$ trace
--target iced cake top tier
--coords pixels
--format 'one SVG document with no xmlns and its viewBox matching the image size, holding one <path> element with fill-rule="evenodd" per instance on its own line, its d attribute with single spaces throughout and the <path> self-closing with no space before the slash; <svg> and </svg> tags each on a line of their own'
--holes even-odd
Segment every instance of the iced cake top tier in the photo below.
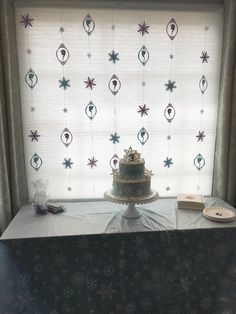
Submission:
<svg viewBox="0 0 236 314">
<path fill-rule="evenodd" d="M 141 154 L 136 151 L 138 150 L 133 150 L 131 146 L 129 148 L 124 150 L 125 154 L 121 160 L 119 161 L 124 164 L 126 163 L 129 164 L 144 164 L 144 160 L 145 159 L 141 158 Z"/>
</svg>

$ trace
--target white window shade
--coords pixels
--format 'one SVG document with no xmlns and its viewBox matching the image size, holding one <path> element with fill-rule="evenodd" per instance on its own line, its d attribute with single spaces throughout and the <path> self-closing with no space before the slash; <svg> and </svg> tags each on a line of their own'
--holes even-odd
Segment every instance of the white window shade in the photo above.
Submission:
<svg viewBox="0 0 236 314">
<path fill-rule="evenodd" d="M 124 154 L 123 150 L 131 146 L 139 151 L 145 159 L 147 169 L 153 170 L 152 186 L 162 196 L 173 196 L 180 192 L 210 194 L 211 190 L 220 73 L 222 34 L 222 11 L 218 9 L 210 10 L 155 10 L 75 8 L 55 8 L 19 7 L 15 10 L 16 21 L 23 124 L 24 128 L 24 143 L 29 193 L 31 199 L 34 193 L 32 182 L 40 177 L 49 180 L 49 198 L 59 199 L 102 198 L 104 192 L 112 186 L 110 160 L 115 153 L 121 158 Z M 69 51 L 69 58 L 65 65 L 61 65 L 56 56 L 57 49 L 62 42 Z M 120 91 L 114 96 L 108 88 L 109 81 L 113 74 L 117 75 L 121 83 Z M 178 32 L 174 40 L 170 40 L 165 28 L 172 17 L 178 25 Z M 95 21 L 95 29 L 89 37 L 83 27 L 83 21 L 88 13 Z M 30 68 L 38 76 L 38 81 L 34 88 L 29 88 L 24 78 Z M 144 67 L 138 59 L 138 51 L 145 44 L 151 56 Z M 73 135 L 73 140 L 67 148 L 59 138 L 66 126 Z M 91 99 L 96 106 L 98 111 L 92 122 L 86 114 L 85 109 Z M 170 124 L 163 114 L 170 101 L 177 112 Z M 37 172 L 30 166 L 30 161 L 35 152 L 42 158 L 41 168 Z M 143 126 L 149 133 L 149 140 L 143 145 L 137 140 L 137 134 Z M 194 166 L 194 159 L 199 153 L 204 157 L 206 163 L 200 171 Z M 138 31 L 138 24 L 144 21 L 150 26 L 148 36 L 142 36 Z M 208 87 L 204 94 L 200 91 L 199 82 L 203 74 L 207 77 Z M 33 20 L 32 26 L 25 28 L 21 20 L 28 13 Z M 89 77 L 95 78 L 96 85 L 90 92 L 84 82 Z M 113 64 L 108 55 L 113 49 L 119 53 L 119 61 Z M 176 82 L 176 88 L 171 94 L 164 86 L 171 79 Z M 65 90 L 59 87 L 59 81 L 64 77 L 69 80 L 70 87 Z M 144 103 L 150 110 L 143 118 L 137 112 Z M 110 138 L 115 131 L 120 136 L 119 143 L 113 144 Z M 207 63 L 202 63 L 201 54 L 206 50 L 210 57 Z M 92 169 L 86 164 L 94 156 L 98 165 Z M 30 130 L 39 132 L 38 140 L 31 141 Z M 69 158 L 74 163 L 65 170 L 64 160 Z M 198 142 L 197 133 L 204 130 L 205 138 Z M 167 157 L 171 158 L 173 163 L 169 168 L 164 166 Z M 59 32 L 60 26 L 64 26 L 64 33 Z M 173 54 L 174 58 L 170 61 L 169 54 Z M 68 112 L 64 113 L 62 108 L 67 108 Z M 26 53 L 26 49 L 31 49 L 31 53 Z M 92 57 L 86 56 L 90 50 Z M 209 30 L 203 30 L 208 24 Z M 115 24 L 115 31 L 110 28 Z M 141 85 L 144 80 L 147 86 Z M 172 139 L 167 140 L 168 134 Z M 35 111 L 30 111 L 33 106 Z"/>
</svg>

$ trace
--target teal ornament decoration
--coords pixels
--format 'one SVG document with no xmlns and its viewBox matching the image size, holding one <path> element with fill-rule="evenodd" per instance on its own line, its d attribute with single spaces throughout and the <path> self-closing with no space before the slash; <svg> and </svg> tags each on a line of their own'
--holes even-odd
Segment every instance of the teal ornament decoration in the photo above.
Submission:
<svg viewBox="0 0 236 314">
<path fill-rule="evenodd" d="M 164 162 L 164 167 L 166 167 L 170 168 L 171 164 L 172 166 L 173 164 L 172 158 L 167 157 L 166 160 L 162 161 Z"/>
<path fill-rule="evenodd" d="M 119 158 L 117 154 L 114 154 L 110 160 L 110 165 L 112 169 L 118 169 L 119 162 Z"/>
<path fill-rule="evenodd" d="M 95 28 L 95 23 L 91 16 L 89 14 L 87 15 L 86 16 L 83 21 L 83 27 L 86 32 L 88 35 L 89 36 L 91 35 Z"/>
<path fill-rule="evenodd" d="M 109 60 L 110 62 L 111 60 L 114 64 L 121 59 L 118 58 L 119 53 L 114 51 L 113 49 L 109 54 L 108 52 Z"/>
<path fill-rule="evenodd" d="M 25 81 L 30 88 L 33 89 L 38 82 L 38 78 L 35 72 L 31 69 L 28 69 L 30 70 L 26 73 L 25 77 Z"/>
<path fill-rule="evenodd" d="M 113 133 L 115 134 L 110 134 L 111 138 L 110 137 L 110 142 L 111 140 L 113 144 L 119 143 L 120 136 L 116 133 L 118 132 Z"/>
<path fill-rule="evenodd" d="M 40 156 L 36 153 L 35 152 L 31 158 L 30 163 L 30 164 L 32 168 L 36 171 L 37 171 L 41 168 L 42 164 L 42 160 Z"/>
<path fill-rule="evenodd" d="M 118 77 L 114 74 L 114 76 L 113 74 L 108 84 L 108 86 L 110 90 L 114 96 L 117 94 L 121 87 L 121 83 Z"/>
<path fill-rule="evenodd" d="M 62 42 L 58 48 L 56 52 L 56 56 L 59 62 L 63 65 L 65 65 L 69 58 L 69 52 L 65 45 Z"/>
<path fill-rule="evenodd" d="M 149 59 L 149 52 L 145 46 L 144 44 L 140 50 L 139 50 L 138 54 L 138 58 L 141 63 L 145 66 Z"/>
<path fill-rule="evenodd" d="M 97 109 L 95 105 L 91 100 L 86 107 L 85 110 L 86 115 L 87 115 L 90 120 L 94 120 L 93 119 L 97 113 Z"/>
<path fill-rule="evenodd" d="M 138 133 L 137 136 L 137 137 L 140 143 L 143 145 L 146 143 L 149 138 L 149 134 L 145 128 L 143 126 Z"/>
<path fill-rule="evenodd" d="M 205 165 L 205 160 L 203 156 L 199 153 L 194 159 L 194 164 L 196 168 L 200 171 Z"/>
<path fill-rule="evenodd" d="M 199 82 L 199 87 L 202 94 L 204 94 L 204 93 L 208 87 L 208 82 L 205 76 L 206 75 L 202 75 L 202 76 Z"/>
<path fill-rule="evenodd" d="M 71 159 L 72 158 L 64 158 L 64 160 L 62 164 L 64 165 L 65 169 L 70 168 L 71 169 L 73 164 L 74 164 Z"/>
<path fill-rule="evenodd" d="M 64 129 L 61 134 L 60 138 L 63 144 L 67 147 L 70 145 L 73 139 L 73 135 L 72 134 L 68 128 L 64 128 Z"/>
<path fill-rule="evenodd" d="M 167 34 L 171 40 L 174 40 L 178 32 L 178 26 L 174 18 L 171 18 L 169 22 L 166 27 L 166 30 Z"/>
<path fill-rule="evenodd" d="M 165 109 L 164 114 L 164 115 L 166 119 L 169 123 L 173 121 L 172 120 L 174 119 L 176 113 L 175 109 L 171 103 L 169 103 Z"/>
</svg>

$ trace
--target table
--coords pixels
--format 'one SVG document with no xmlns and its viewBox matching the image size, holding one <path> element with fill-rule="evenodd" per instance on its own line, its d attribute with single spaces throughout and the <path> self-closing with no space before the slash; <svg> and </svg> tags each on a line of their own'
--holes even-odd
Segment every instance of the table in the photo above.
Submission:
<svg viewBox="0 0 236 314">
<path fill-rule="evenodd" d="M 218 223 L 210 221 L 203 217 L 201 211 L 195 210 L 180 210 L 176 208 L 176 199 L 159 199 L 151 204 L 139 205 L 137 207 L 141 208 L 143 213 L 142 217 L 138 219 L 127 219 L 121 216 L 121 209 L 128 206 L 124 205 L 113 204 L 107 201 L 85 202 L 70 202 L 62 203 L 66 208 L 66 212 L 55 215 L 50 213 L 46 215 L 36 216 L 33 207 L 29 205 L 22 207 L 0 239 L 27 238 L 38 237 L 61 236 L 90 234 L 151 231 L 170 230 L 176 230 L 206 228 L 213 228 L 236 227 L 236 221 L 229 223 Z M 219 198 L 211 197 L 206 197 L 205 200 L 206 207 L 215 206 L 221 206 L 234 210 L 234 208 Z"/>
<path fill-rule="evenodd" d="M 110 203 L 100 202 L 101 208 L 91 208 L 92 204 L 84 203 L 80 212 L 76 203 L 70 205 L 64 216 L 35 217 L 30 206 L 22 209 L 5 232 L 0 243 L 0 313 L 7 314 L 78 314 L 186 314 L 235 313 L 236 305 L 236 233 L 235 222 L 225 225 L 205 220 L 199 212 L 176 211 L 173 200 L 158 200 L 158 209 L 153 203 L 144 208 L 145 212 L 142 222 L 135 226 L 135 221 L 120 221 L 119 208 Z M 95 223 L 94 209 L 102 219 L 95 229 L 95 234 L 90 234 Z M 207 202 L 216 204 L 229 206 L 219 199 L 209 198 Z M 21 226 L 16 231 L 17 222 L 21 222 Z M 60 218 L 64 220 L 63 224 L 58 223 Z M 72 230 L 66 230 L 69 225 Z M 73 225 L 72 220 L 78 222 Z M 77 229 L 78 224 L 82 229 Z"/>
</svg>

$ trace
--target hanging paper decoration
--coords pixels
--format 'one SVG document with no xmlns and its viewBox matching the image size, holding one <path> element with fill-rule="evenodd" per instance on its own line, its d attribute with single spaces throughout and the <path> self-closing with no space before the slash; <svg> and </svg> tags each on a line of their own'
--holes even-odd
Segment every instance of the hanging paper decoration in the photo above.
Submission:
<svg viewBox="0 0 236 314">
<path fill-rule="evenodd" d="M 118 77 L 116 77 L 118 76 L 114 74 L 111 78 L 109 82 L 108 86 L 110 90 L 114 96 L 117 94 L 121 87 L 121 83 Z"/>
<path fill-rule="evenodd" d="M 33 23 L 31 23 L 35 20 L 31 18 L 28 12 L 26 15 L 21 15 L 21 19 L 20 23 L 24 25 L 25 28 L 28 28 L 33 26 Z"/>
<path fill-rule="evenodd" d="M 31 138 L 31 142 L 36 141 L 38 142 L 38 138 L 41 137 L 40 133 L 39 135 L 37 130 L 34 130 L 36 131 L 30 130 L 30 131 L 30 135 L 29 133 L 28 137 Z"/>
<path fill-rule="evenodd" d="M 172 158 L 168 158 L 167 156 L 166 160 L 162 161 L 164 162 L 164 167 L 166 167 L 170 168 L 171 164 L 172 166 L 173 164 Z"/>
<path fill-rule="evenodd" d="M 98 160 L 96 160 L 94 156 L 92 158 L 88 158 L 88 162 L 87 165 L 90 166 L 91 169 L 94 169 L 92 168 L 97 167 L 97 164 Z"/>
<path fill-rule="evenodd" d="M 62 42 L 58 48 L 56 52 L 56 56 L 59 62 L 63 65 L 65 65 L 69 58 L 69 52 L 65 45 Z"/>
<path fill-rule="evenodd" d="M 166 83 L 165 82 L 166 90 L 167 91 L 173 92 L 175 88 L 178 88 L 175 86 L 176 82 L 171 80 L 167 80 L 169 81 Z"/>
<path fill-rule="evenodd" d="M 89 14 L 84 18 L 83 23 L 83 27 L 87 34 L 90 36 L 95 28 L 95 23 L 91 16 Z"/>
<path fill-rule="evenodd" d="M 141 114 L 141 117 L 145 116 L 143 115 L 148 115 L 148 111 L 151 109 L 147 107 L 145 103 L 143 106 L 139 106 L 139 110 L 136 112 Z"/>
<path fill-rule="evenodd" d="M 199 153 L 195 158 L 194 160 L 194 164 L 196 168 L 200 171 L 204 166 L 205 164 L 205 160 L 203 156 Z"/>
<path fill-rule="evenodd" d="M 65 90 L 70 87 L 72 86 L 69 84 L 70 80 L 65 78 L 63 75 L 62 79 L 58 80 L 59 84 L 60 83 L 59 87 L 64 89 Z"/>
<path fill-rule="evenodd" d="M 36 153 L 34 153 L 30 161 L 30 164 L 35 171 L 38 171 L 42 165 L 42 160 L 40 156 Z"/>
<path fill-rule="evenodd" d="M 166 27 L 166 31 L 168 35 L 171 40 L 175 40 L 174 39 L 176 36 L 178 32 L 178 26 L 174 18 L 171 18 L 171 19 L 167 25 Z"/>
<path fill-rule="evenodd" d="M 112 61 L 115 65 L 116 62 L 120 60 L 118 56 L 119 54 L 119 53 L 114 51 L 113 49 L 109 54 L 108 52 L 109 57 L 109 61 Z"/>
<path fill-rule="evenodd" d="M 174 119 L 176 111 L 175 113 L 175 109 L 171 103 L 169 103 L 165 109 L 164 114 L 165 117 L 169 123 L 172 122 L 173 118 Z"/>
<path fill-rule="evenodd" d="M 202 51 L 202 55 L 199 57 L 202 59 L 202 63 L 208 63 L 208 58 L 210 58 L 210 57 L 206 51 Z"/>
<path fill-rule="evenodd" d="M 201 80 L 199 82 L 199 87 L 202 93 L 203 95 L 206 90 L 208 86 L 208 82 L 205 76 L 206 75 L 202 75 Z"/>
<path fill-rule="evenodd" d="M 147 25 L 145 21 L 143 22 L 138 24 L 138 28 L 137 32 L 138 32 L 143 36 L 147 34 L 149 34 L 149 30 L 150 26 Z"/>
<path fill-rule="evenodd" d="M 64 165 L 65 169 L 70 168 L 71 169 L 73 164 L 74 164 L 71 159 L 72 158 L 64 158 L 64 160 L 62 164 Z"/>
<path fill-rule="evenodd" d="M 198 142 L 201 141 L 203 142 L 204 137 L 206 137 L 206 134 L 205 136 L 204 131 L 198 131 L 198 135 L 195 136 L 198 138 Z"/>
<path fill-rule="evenodd" d="M 146 143 L 149 138 L 149 134 L 145 128 L 143 126 L 138 133 L 137 136 L 137 137 L 140 143 L 143 145 Z"/>
<path fill-rule="evenodd" d="M 113 144 L 119 143 L 120 136 L 115 132 L 114 134 L 110 134 L 111 137 L 110 140 Z"/>
<path fill-rule="evenodd" d="M 117 154 L 114 154 L 111 159 L 110 161 L 110 165 L 112 169 L 118 169 L 119 162 L 119 158 Z"/>
<path fill-rule="evenodd" d="M 92 78 L 88 77 L 87 80 L 84 81 L 84 82 L 86 86 L 86 88 L 90 88 L 92 90 L 95 85 L 96 87 L 95 78 Z"/>
<path fill-rule="evenodd" d="M 139 50 L 138 54 L 138 58 L 140 62 L 144 65 L 146 65 L 147 61 L 148 63 L 149 57 L 149 52 L 145 46 L 143 45 L 141 49 Z"/>
<path fill-rule="evenodd" d="M 67 147 L 70 145 L 73 139 L 73 138 L 72 134 L 68 128 L 65 128 L 62 132 L 60 138 L 63 144 Z"/>
<path fill-rule="evenodd" d="M 92 101 L 89 101 L 89 102 L 85 109 L 85 112 L 89 119 L 92 120 L 95 116 L 97 113 L 97 109 L 95 105 Z"/>
<path fill-rule="evenodd" d="M 28 69 L 30 70 L 26 73 L 25 77 L 25 81 L 30 88 L 33 89 L 38 82 L 38 78 L 35 72 L 31 69 Z"/>
</svg>

